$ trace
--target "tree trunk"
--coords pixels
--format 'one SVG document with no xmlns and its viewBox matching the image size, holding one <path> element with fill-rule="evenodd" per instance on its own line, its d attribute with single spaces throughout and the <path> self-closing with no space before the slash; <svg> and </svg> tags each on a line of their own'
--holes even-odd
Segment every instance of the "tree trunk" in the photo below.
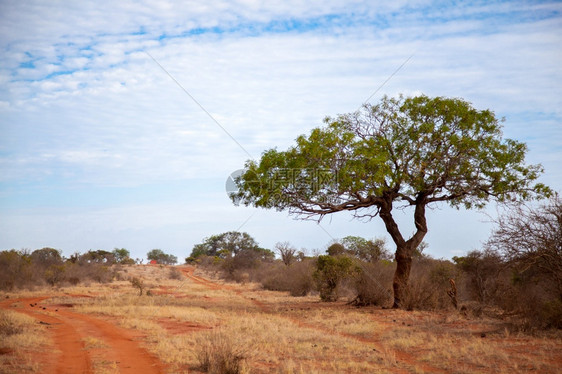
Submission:
<svg viewBox="0 0 562 374">
<path fill-rule="evenodd" d="M 427 224 L 425 216 L 425 206 L 426 204 L 424 195 L 420 195 L 416 201 L 414 215 L 414 223 L 416 228 L 416 232 L 409 240 L 405 241 L 398 227 L 391 214 L 392 206 L 392 202 L 389 204 L 382 205 L 379 214 L 385 224 L 387 231 L 391 236 L 397 247 L 395 255 L 395 259 L 397 265 L 393 280 L 393 287 L 394 297 L 393 308 L 400 308 L 406 292 L 412 263 L 412 257 L 415 249 L 419 246 L 427 232 Z"/>
<path fill-rule="evenodd" d="M 397 265 L 394 276 L 393 281 L 393 289 L 394 297 L 393 308 L 400 308 L 404 299 L 405 294 L 407 291 L 409 277 L 411 269 L 412 259 L 412 251 L 405 245 L 397 248 L 395 256 L 396 264 Z"/>
</svg>

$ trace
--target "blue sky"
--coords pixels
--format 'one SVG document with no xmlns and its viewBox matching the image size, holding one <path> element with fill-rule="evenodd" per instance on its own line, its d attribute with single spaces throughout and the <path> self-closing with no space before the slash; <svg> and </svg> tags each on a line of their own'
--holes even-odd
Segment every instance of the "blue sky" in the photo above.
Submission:
<svg viewBox="0 0 562 374">
<path fill-rule="evenodd" d="M 297 221 L 283 213 L 233 206 L 224 191 L 229 174 L 243 167 L 249 154 L 256 158 L 267 148 L 286 149 L 298 135 L 322 124 L 323 117 L 354 111 L 404 63 L 403 67 L 369 100 L 374 103 L 384 95 L 417 94 L 462 97 L 479 109 L 491 108 L 498 117 L 505 117 L 504 135 L 529 144 L 528 163 L 541 163 L 546 171 L 541 181 L 562 192 L 562 3 L 555 1 L 295 1 L 163 1 L 81 2 L 0 1 L 0 249 L 55 247 L 67 254 L 95 249 L 128 248 L 136 258 L 157 247 L 183 258 L 206 236 L 232 230 L 248 231 L 264 247 L 272 248 L 277 241 L 288 241 L 311 252 L 324 249 L 329 240 L 346 236 L 387 237 L 381 221 L 359 222 L 344 213 L 328 217 L 321 223 Z M 428 252 L 437 257 L 451 257 L 482 246 L 492 227 L 487 216 L 497 214 L 493 204 L 484 213 L 459 211 L 440 206 L 429 212 Z M 149 56 L 154 57 L 214 119 L 210 118 Z M 412 230 L 409 214 L 398 216 L 407 233 Z"/>
</svg>

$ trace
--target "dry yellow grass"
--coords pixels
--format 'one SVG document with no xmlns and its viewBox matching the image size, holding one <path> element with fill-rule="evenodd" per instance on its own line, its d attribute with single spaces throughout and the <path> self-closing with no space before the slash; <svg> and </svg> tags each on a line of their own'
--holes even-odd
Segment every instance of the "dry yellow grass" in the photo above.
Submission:
<svg viewBox="0 0 562 374">
<path fill-rule="evenodd" d="M 47 302 L 55 304 L 72 304 L 74 312 L 90 314 L 142 333 L 145 347 L 167 365 L 170 373 L 200 372 L 202 350 L 206 343 L 223 339 L 236 355 L 241 356 L 241 371 L 251 373 L 347 373 L 436 372 L 483 373 L 496 372 L 515 373 L 530 370 L 543 373 L 555 373 L 560 365 L 562 344 L 560 332 L 540 337 L 510 332 L 501 321 L 465 318 L 456 313 L 409 312 L 374 308 L 355 308 L 341 303 L 321 304 L 315 296 L 295 298 L 283 293 L 260 290 L 256 284 L 236 285 L 213 280 L 214 286 L 191 279 L 170 279 L 169 269 L 156 266 L 133 266 L 121 268 L 121 280 L 110 284 L 63 288 Z M 126 277 L 141 277 L 153 296 L 139 296 Z M 94 357 L 92 361 L 96 373 L 113 373 L 113 364 Z M 85 342 L 87 348 L 93 352 L 103 347 L 94 339 Z"/>
<path fill-rule="evenodd" d="M 44 327 L 38 324 L 33 318 L 13 311 L 0 309 L 0 352 L 0 371 L 7 373 L 38 372 L 39 366 L 34 359 L 34 355 L 48 347 L 51 342 Z"/>
<path fill-rule="evenodd" d="M 51 302 L 75 304 L 75 312 L 88 313 L 114 318 L 121 326 L 142 331 L 146 336 L 146 347 L 170 366 L 170 373 L 198 367 L 197 348 L 213 329 L 220 329 L 222 335 L 242 350 L 246 367 L 253 372 L 327 372 L 345 372 L 384 371 L 385 364 L 382 355 L 363 342 L 352 339 L 343 334 L 367 335 L 374 326 L 371 320 L 370 326 L 362 325 L 361 319 L 355 318 L 337 323 L 344 334 L 329 333 L 312 325 L 300 324 L 297 316 L 293 317 L 277 307 L 264 312 L 252 299 L 264 300 L 268 305 L 280 305 L 294 303 L 296 299 L 277 293 L 256 291 L 254 285 L 247 285 L 243 294 L 238 294 L 231 289 L 242 292 L 243 288 L 230 284 L 227 289 L 214 290 L 188 280 L 169 280 L 162 277 L 153 289 L 164 286 L 174 295 L 138 296 L 131 286 L 124 283 L 111 294 L 92 298 L 58 297 Z M 135 276 L 149 277 L 149 271 L 136 271 Z M 157 276 L 160 272 L 159 268 L 151 270 L 151 276 Z M 345 317 L 342 313 L 331 320 L 339 320 Z M 316 318 L 323 319 L 328 316 L 319 314 Z M 303 298 L 299 301 L 315 300 Z"/>
</svg>

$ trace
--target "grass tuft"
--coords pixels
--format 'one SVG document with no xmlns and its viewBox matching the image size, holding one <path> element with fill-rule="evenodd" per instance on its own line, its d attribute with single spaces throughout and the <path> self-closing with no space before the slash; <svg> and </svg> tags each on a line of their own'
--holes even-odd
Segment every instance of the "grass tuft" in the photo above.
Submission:
<svg viewBox="0 0 562 374">
<path fill-rule="evenodd" d="M 214 331 L 203 336 L 198 339 L 198 351 L 195 353 L 200 364 L 200 369 L 206 373 L 217 374 L 238 374 L 243 372 L 243 365 L 245 358 L 245 354 L 244 349 L 236 345 L 234 340 L 228 335 L 220 331 Z"/>
</svg>

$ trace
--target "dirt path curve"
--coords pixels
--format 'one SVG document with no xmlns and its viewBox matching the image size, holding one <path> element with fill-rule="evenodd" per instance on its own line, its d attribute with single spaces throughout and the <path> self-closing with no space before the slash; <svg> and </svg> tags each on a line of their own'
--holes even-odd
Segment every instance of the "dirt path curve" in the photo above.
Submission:
<svg viewBox="0 0 562 374">
<path fill-rule="evenodd" d="M 408 369 L 395 367 L 390 370 L 395 373 L 411 373 L 410 369 L 429 373 L 447 373 L 447 371 L 419 361 L 412 355 L 406 352 L 398 350 L 393 350 L 385 346 L 379 337 L 382 332 L 394 327 L 383 321 L 377 320 L 375 321 L 384 326 L 384 330 L 372 338 L 361 337 L 341 332 L 335 332 L 322 326 L 317 325 L 297 317 L 280 315 L 299 327 L 306 328 L 333 335 L 336 335 L 355 340 L 370 345 L 379 352 L 387 352 L 392 351 L 396 361 L 408 367 Z M 184 266 L 179 269 L 187 278 L 212 290 L 229 290 L 234 292 L 238 295 L 252 302 L 263 312 L 272 312 L 271 308 L 265 303 L 252 297 L 245 296 L 241 291 L 232 287 L 214 282 L 199 276 L 194 275 L 195 268 L 192 266 Z"/>
<path fill-rule="evenodd" d="M 98 318 L 74 312 L 70 306 L 46 304 L 47 296 L 29 298 L 15 299 L 1 302 L 0 307 L 31 316 L 47 326 L 53 334 L 54 343 L 56 350 L 40 358 L 43 373 L 68 374 L 66 373 L 87 374 L 93 373 L 94 362 L 92 355 L 112 364 L 121 373 L 141 374 L 164 373 L 164 367 L 158 360 L 139 345 L 137 336 L 130 331 Z M 100 343 L 95 349 L 85 349 L 88 338 Z"/>
<path fill-rule="evenodd" d="M 242 291 L 233 287 L 223 284 L 219 284 L 199 276 L 194 275 L 195 268 L 191 266 L 186 266 L 178 268 L 187 278 L 192 280 L 196 283 L 200 284 L 212 290 L 226 290 L 234 292 L 235 294 L 252 302 L 256 306 L 263 312 L 269 312 L 270 308 L 266 304 L 259 300 L 255 298 L 244 295 Z"/>
</svg>

